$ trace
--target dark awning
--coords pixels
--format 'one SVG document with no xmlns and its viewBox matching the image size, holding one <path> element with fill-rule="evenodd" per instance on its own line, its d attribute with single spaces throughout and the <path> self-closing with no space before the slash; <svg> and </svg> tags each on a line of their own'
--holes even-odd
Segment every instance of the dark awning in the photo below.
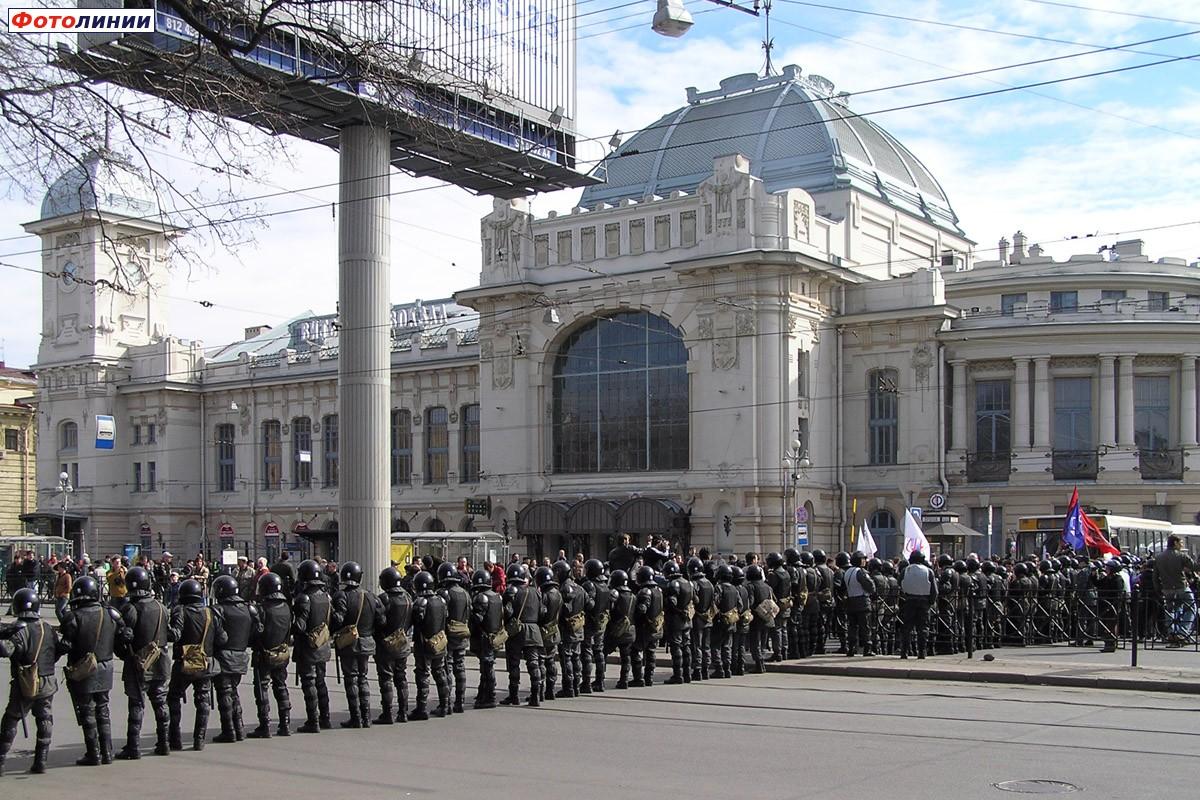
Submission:
<svg viewBox="0 0 1200 800">
<path fill-rule="evenodd" d="M 681 505 L 673 500 L 657 498 L 635 498 L 622 503 L 617 512 L 616 524 L 620 532 L 644 536 L 656 534 L 669 536 L 675 533 L 686 531 L 689 527 L 689 512 Z"/>
<path fill-rule="evenodd" d="M 577 535 L 589 535 L 594 534 L 611 535 L 616 534 L 618 502 L 609 500 L 587 499 L 574 504 L 567 512 L 567 529 L 570 534 Z"/>
<path fill-rule="evenodd" d="M 545 500 L 539 500 L 529 504 L 519 511 L 517 517 L 517 532 L 523 536 L 565 535 L 567 527 L 567 516 L 568 506 L 564 503 Z"/>
</svg>

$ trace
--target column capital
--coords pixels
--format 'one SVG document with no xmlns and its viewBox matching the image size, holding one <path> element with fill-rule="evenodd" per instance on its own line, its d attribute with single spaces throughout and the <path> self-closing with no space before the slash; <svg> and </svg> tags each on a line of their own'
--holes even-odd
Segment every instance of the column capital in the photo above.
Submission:
<svg viewBox="0 0 1200 800">
<path fill-rule="evenodd" d="M 1051 361 L 1052 356 L 1048 355 L 1036 355 L 1031 357 L 1031 360 L 1037 363 L 1042 363 Z"/>
<path fill-rule="evenodd" d="M 1097 358 L 1103 361 L 1113 361 L 1119 357 L 1119 354 L 1111 353 L 1102 353 L 1097 355 Z"/>
<path fill-rule="evenodd" d="M 948 359 L 946 363 L 953 367 L 957 367 L 965 365 L 968 363 L 968 359 L 962 358 L 956 358 L 954 359 Z"/>
<path fill-rule="evenodd" d="M 1011 360 L 1017 363 L 1027 363 L 1032 360 L 1033 357 L 1029 356 L 1013 356 Z"/>
<path fill-rule="evenodd" d="M 1196 362 L 1200 356 L 1193 354 L 1184 354 L 1179 356 L 1182 362 Z"/>
<path fill-rule="evenodd" d="M 1125 361 L 1131 361 L 1136 358 L 1137 354 L 1135 353 L 1120 353 L 1122 354 L 1117 354 L 1117 358 L 1124 362 Z"/>
</svg>

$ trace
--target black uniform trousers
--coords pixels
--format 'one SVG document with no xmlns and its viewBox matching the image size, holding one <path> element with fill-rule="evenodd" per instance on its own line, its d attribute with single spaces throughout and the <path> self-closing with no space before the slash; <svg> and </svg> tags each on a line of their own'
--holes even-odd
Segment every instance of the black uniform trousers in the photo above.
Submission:
<svg viewBox="0 0 1200 800">
<path fill-rule="evenodd" d="M 563 696 L 577 696 L 579 692 L 579 687 L 581 675 L 581 654 L 582 642 L 578 640 L 569 641 L 565 640 L 559 644 L 559 657 L 561 665 L 562 687 L 565 693 L 559 693 Z"/>
<path fill-rule="evenodd" d="M 482 703 L 494 703 L 496 688 L 495 664 L 496 658 L 495 650 L 488 636 L 484 634 L 480 638 L 476 653 L 480 675 L 475 702 L 476 706 Z"/>
<path fill-rule="evenodd" d="M 529 674 L 531 686 L 531 699 L 539 697 L 542 689 L 542 649 L 535 645 L 526 646 L 513 644 L 510 642 L 506 647 L 506 666 L 508 674 L 509 690 L 509 697 L 515 699 L 519 691 L 521 671 L 521 663 L 524 659 L 526 669 Z"/>
<path fill-rule="evenodd" d="M 586 630 L 581 655 L 582 684 L 589 684 L 592 691 L 603 691 L 606 662 L 606 658 L 604 650 L 604 630 Z"/>
<path fill-rule="evenodd" d="M 415 652 L 415 665 L 414 669 L 417 692 L 416 699 L 416 710 L 424 712 L 427 708 L 431 675 L 438 692 L 439 706 L 447 706 L 449 694 L 445 668 L 446 650 L 437 656 L 425 652 L 423 648 L 418 648 Z"/>
<path fill-rule="evenodd" d="M 871 651 L 870 636 L 870 601 L 868 597 L 862 596 L 853 598 L 848 598 L 845 604 L 846 611 L 847 629 L 845 638 L 846 642 L 847 653 L 852 654 L 859 652 L 867 653 Z"/>
<path fill-rule="evenodd" d="M 84 685 L 87 681 L 75 682 L 67 680 L 67 683 L 77 721 L 83 731 L 88 758 L 98 755 L 102 763 L 108 763 L 111 758 L 111 725 L 109 703 L 109 691 L 88 692 Z"/>
<path fill-rule="evenodd" d="M 711 674 L 716 677 L 723 678 L 728 678 L 732 676 L 733 646 L 737 624 L 730 625 L 718 618 L 711 630 L 710 638 L 712 649 L 712 657 Z"/>
<path fill-rule="evenodd" d="M 470 641 L 466 638 L 456 640 L 451 639 L 445 655 L 444 666 L 447 686 L 454 685 L 454 704 L 461 706 L 465 696 L 467 681 L 467 674 L 466 659 L 469 649 Z"/>
<path fill-rule="evenodd" d="M 708 680 L 711 662 L 711 636 L 712 626 L 703 627 L 694 622 L 689 634 L 691 653 L 691 680 Z"/>
<path fill-rule="evenodd" d="M 656 655 L 658 640 L 653 637 L 639 642 L 635 642 L 630 651 L 630 658 L 634 684 L 642 683 L 647 686 L 652 685 L 653 675 L 656 663 Z"/>
<path fill-rule="evenodd" d="M 244 739 L 244 730 L 242 710 L 238 689 L 244 673 L 223 672 L 213 678 L 222 733 L 226 735 L 232 734 L 237 741 Z"/>
<path fill-rule="evenodd" d="M 321 727 L 328 728 L 330 724 L 330 713 L 328 689 L 326 683 L 326 672 L 327 664 L 323 660 L 313 662 L 297 662 L 297 671 L 305 704 L 307 723 L 318 723 Z"/>
<path fill-rule="evenodd" d="M 182 750 L 181 725 L 182 703 L 189 686 L 192 690 L 195 715 L 193 734 L 194 744 L 202 746 L 205 737 L 211 705 L 211 694 L 212 680 L 210 676 L 204 675 L 196 677 L 187 676 L 182 673 L 180 666 L 177 662 L 173 667 L 168 689 L 167 698 L 170 717 L 169 726 L 169 740 L 171 749 Z"/>
<path fill-rule="evenodd" d="M 139 743 L 145 709 L 146 699 L 150 702 L 152 712 L 155 718 L 157 743 L 160 748 L 166 747 L 169 716 L 167 701 L 167 682 L 161 680 L 147 681 L 136 664 L 131 661 L 126 661 L 122 674 L 122 681 L 128 702 L 127 737 L 126 750 L 135 754 L 139 749 Z"/>
<path fill-rule="evenodd" d="M 907 656 L 910 652 L 910 648 L 915 634 L 917 653 L 923 658 L 927 651 L 927 628 L 929 619 L 930 599 L 929 595 L 904 595 L 901 602 L 900 611 L 901 632 L 900 637 L 900 652 L 902 656 Z"/>
<path fill-rule="evenodd" d="M 368 724 L 370 720 L 370 691 L 369 672 L 370 654 L 357 653 L 350 650 L 340 650 L 337 654 L 341 668 L 351 724 Z"/>
<path fill-rule="evenodd" d="M 291 706 L 287 683 L 288 668 L 286 663 L 277 667 L 270 666 L 261 654 L 256 654 L 253 667 L 253 688 L 259 725 L 262 730 L 268 729 L 270 724 L 270 700 L 272 693 L 275 699 L 280 720 L 280 729 L 284 728 L 290 715 Z"/>
<path fill-rule="evenodd" d="M 376 650 L 375 661 L 381 700 L 381 715 L 378 721 L 386 723 L 389 719 L 401 722 L 407 721 L 409 690 L 407 674 L 408 655 L 398 657 L 389 655 L 386 650 L 381 648 Z"/>
<path fill-rule="evenodd" d="M 16 736 L 18 725 L 25 715 L 31 711 L 36 724 L 36 757 L 43 761 L 49 750 L 53 727 L 52 707 L 53 693 L 32 699 L 24 698 L 16 679 L 10 682 L 8 703 L 0 720 L 0 767 L 1 769 Z"/>
</svg>

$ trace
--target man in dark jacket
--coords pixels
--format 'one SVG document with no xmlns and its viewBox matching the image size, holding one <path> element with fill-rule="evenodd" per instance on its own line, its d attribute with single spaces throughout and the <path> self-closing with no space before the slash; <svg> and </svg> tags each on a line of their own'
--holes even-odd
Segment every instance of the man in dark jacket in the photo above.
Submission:
<svg viewBox="0 0 1200 800">
<path fill-rule="evenodd" d="M 221 673 L 214 678 L 222 733 L 213 738 L 215 743 L 228 743 L 244 740 L 244 727 L 238 687 L 249 668 L 248 648 L 253 631 L 257 627 L 256 612 L 239 594 L 239 583 L 232 575 L 221 575 L 212 584 L 212 594 L 217 603 L 215 611 L 220 619 L 220 625 L 226 636 L 226 642 L 218 648 L 215 655 Z"/>
<path fill-rule="evenodd" d="M 585 626 L 581 657 L 582 678 L 579 691 L 585 694 L 604 691 L 605 658 L 604 639 L 610 616 L 611 590 L 604 576 L 604 565 L 597 559 L 590 559 L 584 565 L 584 576 L 581 588 L 585 595 Z"/>
<path fill-rule="evenodd" d="M 76 763 L 82 767 L 111 763 L 112 755 L 109 693 L 113 684 L 115 643 L 121 627 L 120 617 L 115 611 L 100 604 L 100 586 L 94 578 L 82 577 L 74 582 L 69 609 L 64 614 L 59 634 L 68 648 L 68 686 L 77 720 L 84 733 L 86 752 Z"/>
<path fill-rule="evenodd" d="M 771 552 L 766 555 L 766 571 L 765 580 L 771 590 L 773 598 L 780 608 L 769 635 L 772 651 L 771 661 L 782 662 L 790 647 L 788 625 L 792 609 L 792 574 L 785 566 L 783 558 L 779 553 Z"/>
<path fill-rule="evenodd" d="M 445 661 L 447 685 L 453 680 L 454 692 L 453 713 L 462 713 L 467 681 L 466 654 L 470 646 L 470 630 L 469 621 L 471 597 L 462 584 L 461 574 L 454 565 L 444 561 L 438 568 L 439 595 L 446 603 L 448 616 L 446 630 L 448 641 Z"/>
<path fill-rule="evenodd" d="M 586 622 L 586 608 L 587 598 L 583 590 L 572 577 L 572 567 L 564 559 L 553 564 L 555 578 L 559 585 L 559 591 L 562 601 L 559 624 L 560 641 L 559 652 L 562 674 L 562 687 L 556 696 L 562 698 L 578 696 L 580 692 L 581 650 Z"/>
<path fill-rule="evenodd" d="M 306 709 L 306 723 L 296 730 L 301 733 L 312 734 L 331 728 L 328 691 L 326 684 L 326 665 L 332 656 L 331 642 L 332 604 L 318 564 L 312 560 L 305 560 L 297 570 L 298 587 L 293 603 L 293 659 L 296 664 Z"/>
<path fill-rule="evenodd" d="M 607 629 L 604 635 L 604 652 L 608 653 L 617 650 L 619 654 L 620 666 L 619 680 L 615 685 L 615 689 L 628 689 L 632 664 L 631 649 L 636 639 L 634 619 L 636 599 L 629 586 L 627 574 L 623 570 L 615 569 L 611 574 L 609 582 L 610 590 L 610 615 Z"/>
<path fill-rule="evenodd" d="M 33 764 L 29 771 L 34 774 L 44 774 L 51 741 L 53 724 L 51 707 L 58 685 L 55 675 L 55 663 L 62 651 L 53 627 L 40 619 L 40 604 L 36 591 L 23 587 L 15 593 L 12 604 L 17 623 L 0 627 L 0 657 L 10 658 L 12 676 L 7 705 L 0 721 L 0 776 L 17 731 L 18 724 L 31 710 L 36 724 L 36 740 Z M 36 673 L 37 681 L 22 680 L 22 672 Z"/>
<path fill-rule="evenodd" d="M 400 573 L 395 567 L 388 567 L 381 572 L 380 585 L 382 592 L 378 597 L 380 612 L 375 626 L 376 646 L 375 662 L 380 690 L 382 711 L 373 722 L 387 725 L 408 720 L 408 698 L 407 663 L 411 650 L 412 598 L 403 587 Z"/>
<path fill-rule="evenodd" d="M 141 567 L 134 567 L 127 572 L 126 579 L 130 600 L 123 611 L 124 637 L 123 646 L 124 654 L 123 683 L 128 702 L 127 738 L 125 746 L 116 758 L 126 760 L 140 759 L 140 737 L 145 708 L 145 700 L 149 699 L 156 724 L 156 755 L 165 756 L 169 754 L 168 739 L 169 714 L 167 704 L 167 682 L 170 678 L 172 662 L 167 646 L 169 634 L 169 611 L 154 597 L 150 575 Z"/>
<path fill-rule="evenodd" d="M 543 643 L 539 621 L 542 613 L 542 599 L 536 588 L 528 585 L 530 578 L 528 568 L 522 563 L 511 563 L 506 571 L 507 587 L 503 596 L 505 622 L 510 633 L 506 644 L 506 661 L 509 684 L 509 692 L 502 705 L 519 705 L 520 667 L 523 659 L 531 684 L 528 704 L 535 707 L 540 705 L 542 686 L 541 652 Z"/>
<path fill-rule="evenodd" d="M 542 608 L 539 620 L 542 636 L 543 700 L 554 700 L 558 671 L 557 656 L 559 643 L 561 639 L 560 618 L 563 605 L 563 599 L 551 568 L 547 566 L 537 567 L 534 580 L 542 600 Z"/>
<path fill-rule="evenodd" d="M 690 636 L 692 667 L 691 681 L 709 680 L 712 630 L 716 615 L 715 594 L 715 587 L 704 571 L 704 561 L 697 556 L 688 560 L 687 571 L 693 587 L 693 600 L 695 609 Z"/>
<path fill-rule="evenodd" d="M 666 588 L 663 592 L 665 611 L 664 633 L 672 664 L 672 676 L 664 682 L 670 684 L 679 684 L 692 681 L 691 631 L 695 612 L 693 583 L 681 574 L 678 564 L 673 561 L 665 561 L 663 575 L 667 583 Z"/>
<path fill-rule="evenodd" d="M 633 679 L 630 685 L 634 687 L 648 686 L 652 685 L 657 646 L 662 636 L 665 622 L 663 594 L 656 582 L 654 570 L 646 565 L 638 568 L 636 576 L 637 588 L 636 601 L 634 611 L 635 639 L 631 653 L 631 663 L 633 674 Z"/>
<path fill-rule="evenodd" d="M 493 577 L 487 570 L 477 570 L 472 577 L 472 597 L 470 618 L 471 648 L 478 658 L 480 675 L 478 690 L 474 704 L 475 709 L 496 708 L 495 649 L 496 636 L 503 630 L 503 598 L 493 590 Z"/>
<path fill-rule="evenodd" d="M 847 656 L 852 658 L 860 649 L 864 656 L 871 656 L 875 655 L 870 642 L 870 630 L 869 617 L 871 610 L 871 599 L 877 592 L 877 587 L 867 570 L 863 568 L 866 559 L 865 554 L 856 550 L 850 557 L 850 565 L 844 573 L 846 601 L 847 632 L 846 636 Z"/>
<path fill-rule="evenodd" d="M 610 571 L 622 570 L 628 575 L 632 570 L 635 563 L 643 554 L 642 550 L 630 544 L 629 534 L 622 534 L 618 545 L 611 550 L 608 555 L 608 565 Z"/>
<path fill-rule="evenodd" d="M 428 720 L 430 716 L 428 709 L 429 685 L 431 674 L 437 689 L 439 705 L 431 714 L 436 717 L 444 717 L 450 714 L 448 686 L 446 680 L 444 662 L 447 645 L 447 636 L 445 630 L 448 614 L 445 601 L 435 593 L 435 580 L 433 574 L 423 571 L 415 576 L 413 583 L 416 595 L 413 607 L 413 620 L 415 663 L 414 670 L 417 687 L 416 704 L 409 718 L 416 721 Z"/>
<path fill-rule="evenodd" d="M 275 565 L 271 567 L 271 571 L 280 576 L 283 586 L 283 593 L 289 598 L 294 596 L 298 580 L 298 574 L 296 565 L 290 560 L 289 553 L 285 550 L 280 554 L 280 559 Z"/>
<path fill-rule="evenodd" d="M 292 608 L 285 593 L 282 577 L 278 573 L 269 572 L 259 578 L 256 588 L 258 598 L 254 633 L 252 638 L 254 691 L 258 721 L 258 726 L 247 735 L 251 738 L 269 738 L 271 734 L 270 725 L 270 691 L 276 699 L 279 717 L 278 736 L 290 736 L 290 699 L 287 682 L 287 667 L 290 660 L 293 622 Z"/>
<path fill-rule="evenodd" d="M 332 601 L 332 625 L 337 653 L 343 673 L 350 719 L 341 723 L 342 728 L 365 728 L 370 726 L 370 686 L 368 674 L 369 662 L 375 651 L 374 630 L 381 608 L 377 599 L 361 587 L 362 567 L 353 561 L 342 564 L 340 572 L 341 589 Z"/>
<path fill-rule="evenodd" d="M 168 738 L 170 750 L 182 750 L 181 723 L 182 702 L 188 688 L 192 687 L 195 718 L 193 733 L 193 746 L 197 752 L 204 749 L 210 705 L 211 682 L 221 671 L 213 654 L 227 642 L 219 615 L 204 605 L 203 589 L 198 581 L 189 578 L 180 585 L 179 604 L 172 610 L 169 629 L 169 640 L 174 643 L 172 672 L 167 696 L 170 715 Z"/>
</svg>

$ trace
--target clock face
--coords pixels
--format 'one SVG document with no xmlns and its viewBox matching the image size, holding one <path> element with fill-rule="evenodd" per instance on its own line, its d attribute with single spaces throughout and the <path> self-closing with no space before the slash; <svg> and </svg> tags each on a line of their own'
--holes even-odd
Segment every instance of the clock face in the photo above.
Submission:
<svg viewBox="0 0 1200 800">
<path fill-rule="evenodd" d="M 73 262 L 69 261 L 64 264 L 61 270 L 61 277 L 62 285 L 69 288 L 75 285 L 79 269 Z"/>
</svg>

